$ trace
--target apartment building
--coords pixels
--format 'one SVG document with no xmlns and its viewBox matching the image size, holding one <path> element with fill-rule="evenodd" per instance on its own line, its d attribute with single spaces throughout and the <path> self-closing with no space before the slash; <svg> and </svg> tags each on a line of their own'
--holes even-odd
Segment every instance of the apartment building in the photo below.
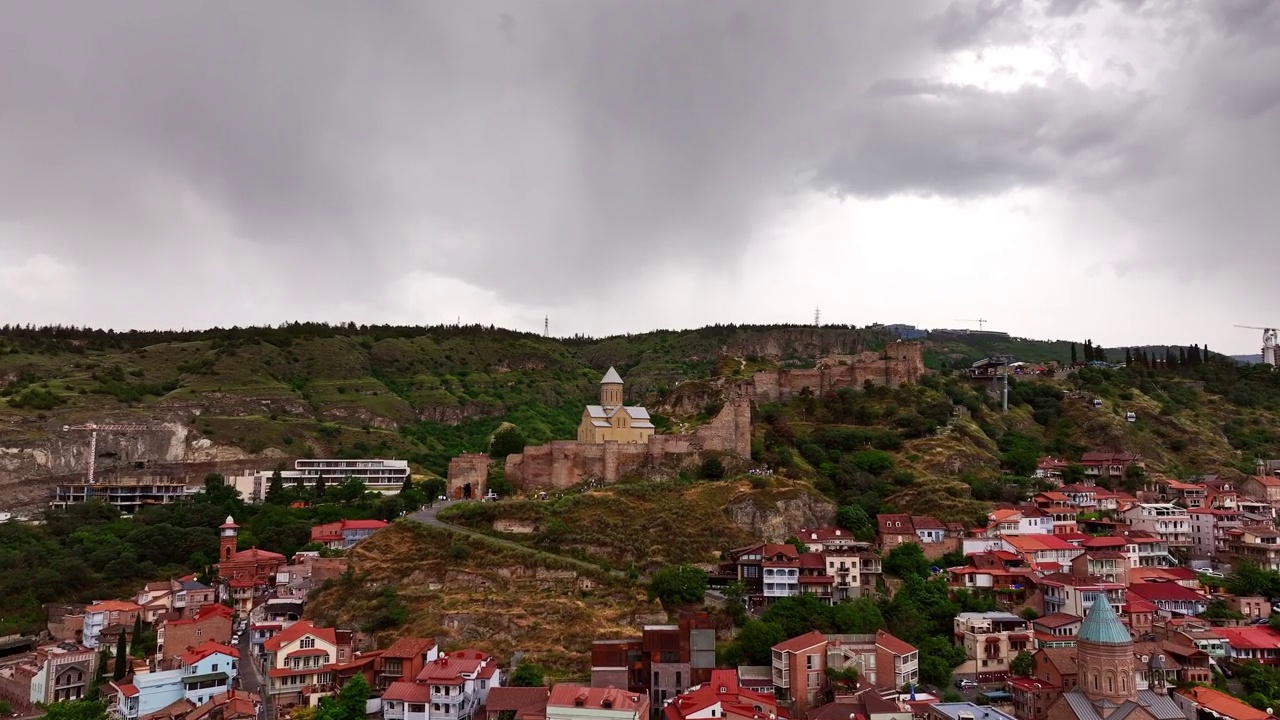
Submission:
<svg viewBox="0 0 1280 720">
<path fill-rule="evenodd" d="M 915 647 L 882 630 L 876 633 L 876 686 L 885 690 L 897 689 L 907 685 L 919 684 L 919 652 Z"/>
<path fill-rule="evenodd" d="M 1031 630 L 1027 619 L 1005 612 L 966 612 L 958 614 L 953 620 L 955 641 L 966 650 L 967 661 L 957 670 L 958 674 L 972 677 L 981 683 L 998 682 L 1007 679 L 1009 672 L 1009 663 L 1021 652 L 1033 649 Z"/>
<path fill-rule="evenodd" d="M 1203 560 L 1226 556 L 1228 551 L 1229 531 L 1244 526 L 1244 514 L 1238 510 L 1231 510 L 1199 507 L 1188 509 L 1191 526 L 1191 558 Z"/>
<path fill-rule="evenodd" d="M 1170 549 L 1181 548 L 1191 550 L 1191 522 L 1187 509 L 1171 504 L 1140 503 L 1121 513 L 1125 519 L 1133 529 L 1147 532 L 1166 542 Z"/>
<path fill-rule="evenodd" d="M 1065 648 L 1074 647 L 1083 619 L 1078 616 L 1061 613 L 1056 613 L 1050 615 L 1042 616 L 1031 622 L 1031 626 L 1037 649 L 1042 648 Z"/>
<path fill-rule="evenodd" d="M 694 686 L 708 681 L 715 666 L 715 634 L 714 623 L 709 615 L 699 612 L 681 614 L 676 625 L 645 625 L 640 639 L 595 641 L 592 647 L 592 663 L 591 686 L 625 688 L 630 692 L 644 694 L 649 700 L 652 707 L 660 707 L 667 701 Z"/>
<path fill-rule="evenodd" d="M 1243 562 L 1249 562 L 1267 570 L 1280 571 L 1280 532 L 1274 526 L 1250 525 L 1226 530 L 1226 549 L 1225 558 L 1234 565 Z"/>
<path fill-rule="evenodd" d="M 1066 494 L 1056 491 L 1040 492 L 1032 498 L 1032 502 L 1038 509 L 1049 517 L 1053 534 L 1072 534 L 1078 532 L 1077 517 L 1080 511 Z"/>
<path fill-rule="evenodd" d="M 328 486 L 340 485 L 351 479 L 361 480 L 368 490 L 389 494 L 398 493 L 411 473 L 408 461 L 388 459 L 297 459 L 293 468 L 279 471 L 285 486 L 294 487 L 300 482 L 306 488 L 313 489 L 321 477 Z M 276 470 L 265 470 L 228 478 L 228 483 L 234 486 L 246 500 L 257 502 L 263 501 Z"/>
<path fill-rule="evenodd" d="M 471 720 L 485 703 L 492 688 L 501 686 L 501 673 L 492 656 L 472 649 L 443 653 L 426 664 L 412 681 L 393 681 L 383 693 L 383 720 Z"/>
<path fill-rule="evenodd" d="M 1083 577 L 1061 572 L 1049 574 L 1035 581 L 1043 593 L 1044 614 L 1049 615 L 1062 613 L 1083 618 L 1096 599 L 1106 597 L 1115 609 L 1121 607 L 1125 601 L 1125 585 L 1118 583 L 1101 581 L 1094 578 Z"/>
<path fill-rule="evenodd" d="M 1176 582 L 1147 582 L 1131 584 L 1128 592 L 1139 597 L 1156 606 L 1164 617 L 1181 616 L 1196 616 L 1205 611 L 1208 601 L 1207 597 Z"/>
<path fill-rule="evenodd" d="M 849 539 L 844 541 L 830 540 L 824 543 L 820 554 L 825 560 L 825 573 L 832 578 L 832 599 L 836 602 L 855 599 L 875 592 L 883 572 L 881 557 L 873 552 L 870 544 Z"/>
<path fill-rule="evenodd" d="M 827 640 L 821 632 L 812 631 L 774 646 L 772 654 L 773 683 L 780 701 L 786 706 L 792 716 L 801 716 L 811 709 L 823 703 L 828 685 L 826 674 Z"/>
<path fill-rule="evenodd" d="M 714 670 L 710 681 L 679 696 L 664 708 L 664 719 L 669 720 L 758 720 L 762 717 L 778 717 L 778 699 L 774 694 L 748 689 L 740 685 L 737 672 L 733 670 Z"/>
<path fill-rule="evenodd" d="M 114 639 L 120 631 L 131 631 L 136 617 L 142 612 L 142 607 L 133 601 L 109 600 L 92 604 L 85 608 L 82 637 L 83 644 L 87 647 L 97 649 L 100 638 L 104 636 Z"/>
<path fill-rule="evenodd" d="M 1082 454 L 1079 464 L 1083 467 L 1085 476 L 1092 478 L 1123 479 L 1130 467 L 1135 467 L 1141 470 L 1145 470 L 1145 463 L 1140 456 L 1132 453 L 1087 452 Z"/>
<path fill-rule="evenodd" d="M 157 652 L 163 657 L 175 657 L 206 642 L 229 643 L 232 633 L 232 609 L 220 604 L 203 606 L 194 617 L 182 617 L 161 620 L 157 627 Z"/>
<path fill-rule="evenodd" d="M 191 497 L 202 488 L 197 485 L 188 485 L 186 477 L 180 476 L 142 474 L 138 475 L 110 477 L 99 476 L 91 486 L 84 480 L 73 480 L 57 484 L 50 504 L 51 508 L 65 508 L 70 505 L 85 502 L 87 498 L 107 503 L 124 515 L 131 515 L 144 507 L 159 504 L 169 504 Z"/>
<path fill-rule="evenodd" d="M 108 701 L 111 715 L 119 720 L 134 720 L 152 715 L 180 701 L 190 703 L 183 708 L 199 706 L 229 691 L 238 675 L 239 652 L 235 648 L 210 642 L 183 654 L 177 667 L 130 675 L 112 682 L 104 692 Z"/>
<path fill-rule="evenodd" d="M 428 664 L 438 659 L 440 655 L 437 643 L 432 639 L 409 637 L 401 637 L 389 647 L 381 652 L 376 663 L 374 687 L 384 690 L 393 683 L 415 679 Z"/>
</svg>

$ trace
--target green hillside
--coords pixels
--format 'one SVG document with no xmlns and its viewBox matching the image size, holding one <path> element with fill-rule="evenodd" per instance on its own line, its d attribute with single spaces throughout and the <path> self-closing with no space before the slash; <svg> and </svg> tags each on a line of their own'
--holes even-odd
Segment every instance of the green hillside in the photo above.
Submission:
<svg viewBox="0 0 1280 720">
<path fill-rule="evenodd" d="M 89 421 L 182 420 L 216 445 L 287 456 L 394 456 L 408 459 L 423 471 L 442 474 L 456 453 L 486 450 L 491 434 L 504 423 L 516 425 L 530 443 L 574 436 L 582 405 L 595 395 L 600 373 L 614 364 L 626 379 L 629 398 L 655 409 L 659 428 L 697 425 L 720 402 L 718 379 L 744 379 L 760 368 L 811 367 L 821 356 L 879 349 L 889 338 L 882 331 L 844 327 L 724 326 L 603 338 L 552 339 L 487 327 L 376 327 L 297 324 L 280 327 L 161 333 L 115 333 L 64 328 L 0 328 L 0 438 L 8 447 L 29 447 L 57 436 L 63 424 Z M 846 390 L 756 408 L 753 455 L 780 475 L 808 482 L 841 505 L 860 505 L 865 512 L 928 508 L 949 519 L 971 520 L 994 502 L 1032 490 L 1026 477 L 1039 454 L 1074 456 L 1085 450 L 1131 450 L 1148 457 L 1150 471 L 1181 475 L 1206 472 L 1237 476 L 1250 470 L 1255 457 L 1280 457 L 1280 376 L 1261 366 L 1242 367 L 1218 355 L 1176 367 L 1090 368 L 1012 384 L 1009 413 L 1001 412 L 988 384 L 969 380 L 962 372 L 972 362 L 994 352 L 1039 364 L 1070 360 L 1071 343 L 951 335 L 926 342 L 927 365 L 936 370 L 921 385 L 896 389 Z M 1124 422 L 1127 411 L 1138 413 L 1138 423 Z"/>
</svg>

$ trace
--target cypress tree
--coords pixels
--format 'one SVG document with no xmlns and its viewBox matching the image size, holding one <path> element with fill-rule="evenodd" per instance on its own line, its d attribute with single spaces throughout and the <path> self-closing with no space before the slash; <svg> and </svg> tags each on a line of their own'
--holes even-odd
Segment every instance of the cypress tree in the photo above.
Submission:
<svg viewBox="0 0 1280 720">
<path fill-rule="evenodd" d="M 1186 366 L 1188 363 L 1186 348 L 1181 346 L 1179 349 L 1179 366 Z"/>
<path fill-rule="evenodd" d="M 1133 366 L 1134 362 L 1132 353 L 1130 349 L 1126 347 L 1125 352 L 1125 362 L 1126 366 Z"/>
<path fill-rule="evenodd" d="M 132 638 L 130 650 L 132 654 L 137 655 L 142 646 L 142 626 L 141 613 L 136 614 L 132 632 Z"/>
<path fill-rule="evenodd" d="M 278 466 L 272 473 L 265 499 L 267 503 L 278 504 L 284 502 L 284 485 L 281 471 Z"/>
<path fill-rule="evenodd" d="M 317 476 L 315 487 L 315 492 L 317 497 L 323 497 L 325 493 L 325 479 L 323 475 Z"/>
<path fill-rule="evenodd" d="M 128 658 L 125 632 L 120 632 L 118 637 L 113 675 L 114 680 L 122 679 L 127 674 L 128 668 Z"/>
<path fill-rule="evenodd" d="M 1074 365 L 1078 363 L 1077 352 L 1077 346 L 1075 342 L 1071 342 L 1070 354 L 1071 364 Z"/>
</svg>

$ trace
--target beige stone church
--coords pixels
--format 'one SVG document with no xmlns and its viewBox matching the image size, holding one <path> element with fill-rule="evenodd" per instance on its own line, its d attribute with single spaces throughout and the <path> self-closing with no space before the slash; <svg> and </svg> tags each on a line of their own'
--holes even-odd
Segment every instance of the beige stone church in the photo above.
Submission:
<svg viewBox="0 0 1280 720">
<path fill-rule="evenodd" d="M 581 443 L 597 444 L 612 441 L 623 443 L 646 443 L 655 430 L 646 408 L 635 406 L 625 406 L 623 396 L 623 380 L 614 368 L 610 367 L 600 383 L 600 404 L 586 406 L 578 429 L 577 440 Z"/>
</svg>

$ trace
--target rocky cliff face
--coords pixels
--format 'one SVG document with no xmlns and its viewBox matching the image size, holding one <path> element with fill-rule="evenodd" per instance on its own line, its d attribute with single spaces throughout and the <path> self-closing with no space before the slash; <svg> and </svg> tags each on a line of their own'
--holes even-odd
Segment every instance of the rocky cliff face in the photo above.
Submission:
<svg viewBox="0 0 1280 720">
<path fill-rule="evenodd" d="M 724 352 L 737 357 L 755 356 L 775 361 L 790 358 L 818 358 L 833 354 L 855 354 L 864 350 L 865 331 L 836 328 L 790 328 L 738 336 L 725 346 Z"/>
<path fill-rule="evenodd" d="M 727 504 L 725 511 L 730 520 L 766 542 L 781 543 L 788 537 L 795 535 L 803 528 L 810 528 L 833 525 L 835 515 L 835 505 L 830 501 L 818 495 L 800 490 L 789 490 L 782 493 L 767 493 L 745 494 L 733 499 Z"/>
</svg>

